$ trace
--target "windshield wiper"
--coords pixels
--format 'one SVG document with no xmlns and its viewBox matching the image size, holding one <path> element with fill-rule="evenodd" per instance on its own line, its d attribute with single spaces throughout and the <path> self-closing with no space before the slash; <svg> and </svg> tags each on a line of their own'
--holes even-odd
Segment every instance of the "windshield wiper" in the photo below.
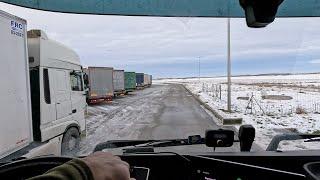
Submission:
<svg viewBox="0 0 320 180">
<path fill-rule="evenodd" d="M 205 142 L 205 138 L 201 138 L 201 137 L 197 135 L 198 139 L 194 140 L 190 140 L 193 139 L 190 137 L 194 137 L 196 136 L 191 136 L 187 139 L 174 139 L 154 140 L 115 140 L 109 141 L 102 143 L 99 144 L 95 147 L 94 152 L 97 151 L 101 151 L 104 149 L 109 149 L 125 147 L 137 148 L 156 147 L 161 147 L 176 146 L 193 145 L 200 144 L 204 144 Z"/>
<path fill-rule="evenodd" d="M 204 144 L 205 141 L 204 138 L 201 138 L 201 140 L 197 142 L 189 142 L 188 139 L 181 139 L 165 140 L 158 140 L 151 142 L 143 144 L 139 144 L 133 147 L 159 147 L 176 146 L 191 145 L 200 144 Z"/>
<path fill-rule="evenodd" d="M 214 151 L 216 147 L 231 147 L 234 142 L 240 142 L 240 151 L 250 151 L 255 135 L 255 131 L 254 127 L 247 125 L 241 125 L 238 136 L 239 139 L 235 139 L 234 135 L 234 131 L 229 129 L 223 129 L 207 130 L 204 138 L 199 135 L 194 135 L 190 136 L 186 139 L 173 139 L 151 140 L 115 140 L 104 142 L 99 144 L 95 146 L 94 152 L 98 151 L 102 151 L 105 149 L 112 149 L 116 148 L 127 147 L 126 150 L 134 152 L 137 151 L 152 152 L 154 147 L 169 147 L 176 146 L 197 145 L 204 144 L 208 147 L 213 147 Z"/>
<path fill-rule="evenodd" d="M 126 148 L 122 149 L 123 151 L 123 153 L 127 153 L 146 152 L 154 152 L 154 148 L 159 147 L 169 147 L 178 146 L 191 145 L 200 144 L 204 144 L 204 138 L 203 139 L 202 137 L 200 141 L 195 143 L 190 142 L 189 143 L 187 139 L 183 139 L 165 140 L 159 140 L 143 144 L 140 144 Z"/>
</svg>

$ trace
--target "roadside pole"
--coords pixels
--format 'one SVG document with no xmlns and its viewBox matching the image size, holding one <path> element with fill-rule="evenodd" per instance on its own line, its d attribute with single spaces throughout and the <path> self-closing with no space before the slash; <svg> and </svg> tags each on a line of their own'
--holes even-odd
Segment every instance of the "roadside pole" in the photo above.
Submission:
<svg viewBox="0 0 320 180">
<path fill-rule="evenodd" d="M 228 34 L 227 33 L 228 38 L 227 36 L 228 51 L 227 54 L 228 52 L 227 67 L 228 74 L 227 81 L 227 86 L 228 84 L 227 91 L 228 95 L 227 100 L 227 111 L 230 112 L 231 112 L 231 65 L 230 48 L 230 18 L 228 18 L 227 24 L 227 28 Z"/>
<path fill-rule="evenodd" d="M 198 58 L 199 62 L 198 60 L 198 75 L 199 85 L 201 81 L 200 80 L 200 67 L 201 69 L 200 64 L 200 55 Z"/>
</svg>

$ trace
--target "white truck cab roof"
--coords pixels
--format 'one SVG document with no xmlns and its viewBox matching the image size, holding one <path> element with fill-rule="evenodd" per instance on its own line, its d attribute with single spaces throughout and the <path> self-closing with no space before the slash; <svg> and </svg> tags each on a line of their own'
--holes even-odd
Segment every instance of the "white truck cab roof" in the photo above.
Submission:
<svg viewBox="0 0 320 180">
<path fill-rule="evenodd" d="M 74 69 L 74 66 L 81 66 L 80 59 L 76 52 L 64 45 L 56 41 L 49 39 L 45 32 L 41 30 L 29 30 L 27 34 L 28 40 L 29 61 L 30 67 L 42 66 L 45 67 L 68 68 L 70 65 L 70 69 Z"/>
</svg>

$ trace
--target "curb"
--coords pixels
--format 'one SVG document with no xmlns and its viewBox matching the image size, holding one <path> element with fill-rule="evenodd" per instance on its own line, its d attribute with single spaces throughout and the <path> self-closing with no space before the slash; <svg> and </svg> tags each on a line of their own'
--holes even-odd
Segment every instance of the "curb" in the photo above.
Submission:
<svg viewBox="0 0 320 180">
<path fill-rule="evenodd" d="M 200 99 L 199 96 L 191 92 L 184 84 L 179 84 L 181 85 L 185 88 L 187 92 L 188 92 L 202 105 L 208 110 L 217 118 L 221 121 L 223 125 L 237 125 L 242 124 L 242 119 L 241 117 L 229 118 L 224 117 L 217 111 L 219 110 L 214 109 Z"/>
</svg>

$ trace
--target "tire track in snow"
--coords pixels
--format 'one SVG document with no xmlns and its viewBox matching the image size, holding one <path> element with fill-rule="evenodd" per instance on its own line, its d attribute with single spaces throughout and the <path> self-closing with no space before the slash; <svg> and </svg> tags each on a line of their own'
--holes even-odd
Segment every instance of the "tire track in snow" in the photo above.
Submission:
<svg viewBox="0 0 320 180">
<path fill-rule="evenodd" d="M 162 101 L 164 94 L 168 93 L 168 86 L 155 86 L 156 87 L 149 88 L 141 91 L 137 91 L 134 95 L 128 97 L 117 99 L 111 104 L 104 104 L 92 106 L 91 105 L 88 109 L 90 115 L 87 119 L 87 137 L 83 139 L 80 145 L 80 154 L 84 154 L 89 153 L 92 151 L 96 144 L 109 140 L 126 139 L 137 139 L 142 132 L 140 131 L 147 126 L 152 127 L 154 123 L 153 122 L 153 115 L 156 114 L 161 106 L 158 104 Z"/>
</svg>

